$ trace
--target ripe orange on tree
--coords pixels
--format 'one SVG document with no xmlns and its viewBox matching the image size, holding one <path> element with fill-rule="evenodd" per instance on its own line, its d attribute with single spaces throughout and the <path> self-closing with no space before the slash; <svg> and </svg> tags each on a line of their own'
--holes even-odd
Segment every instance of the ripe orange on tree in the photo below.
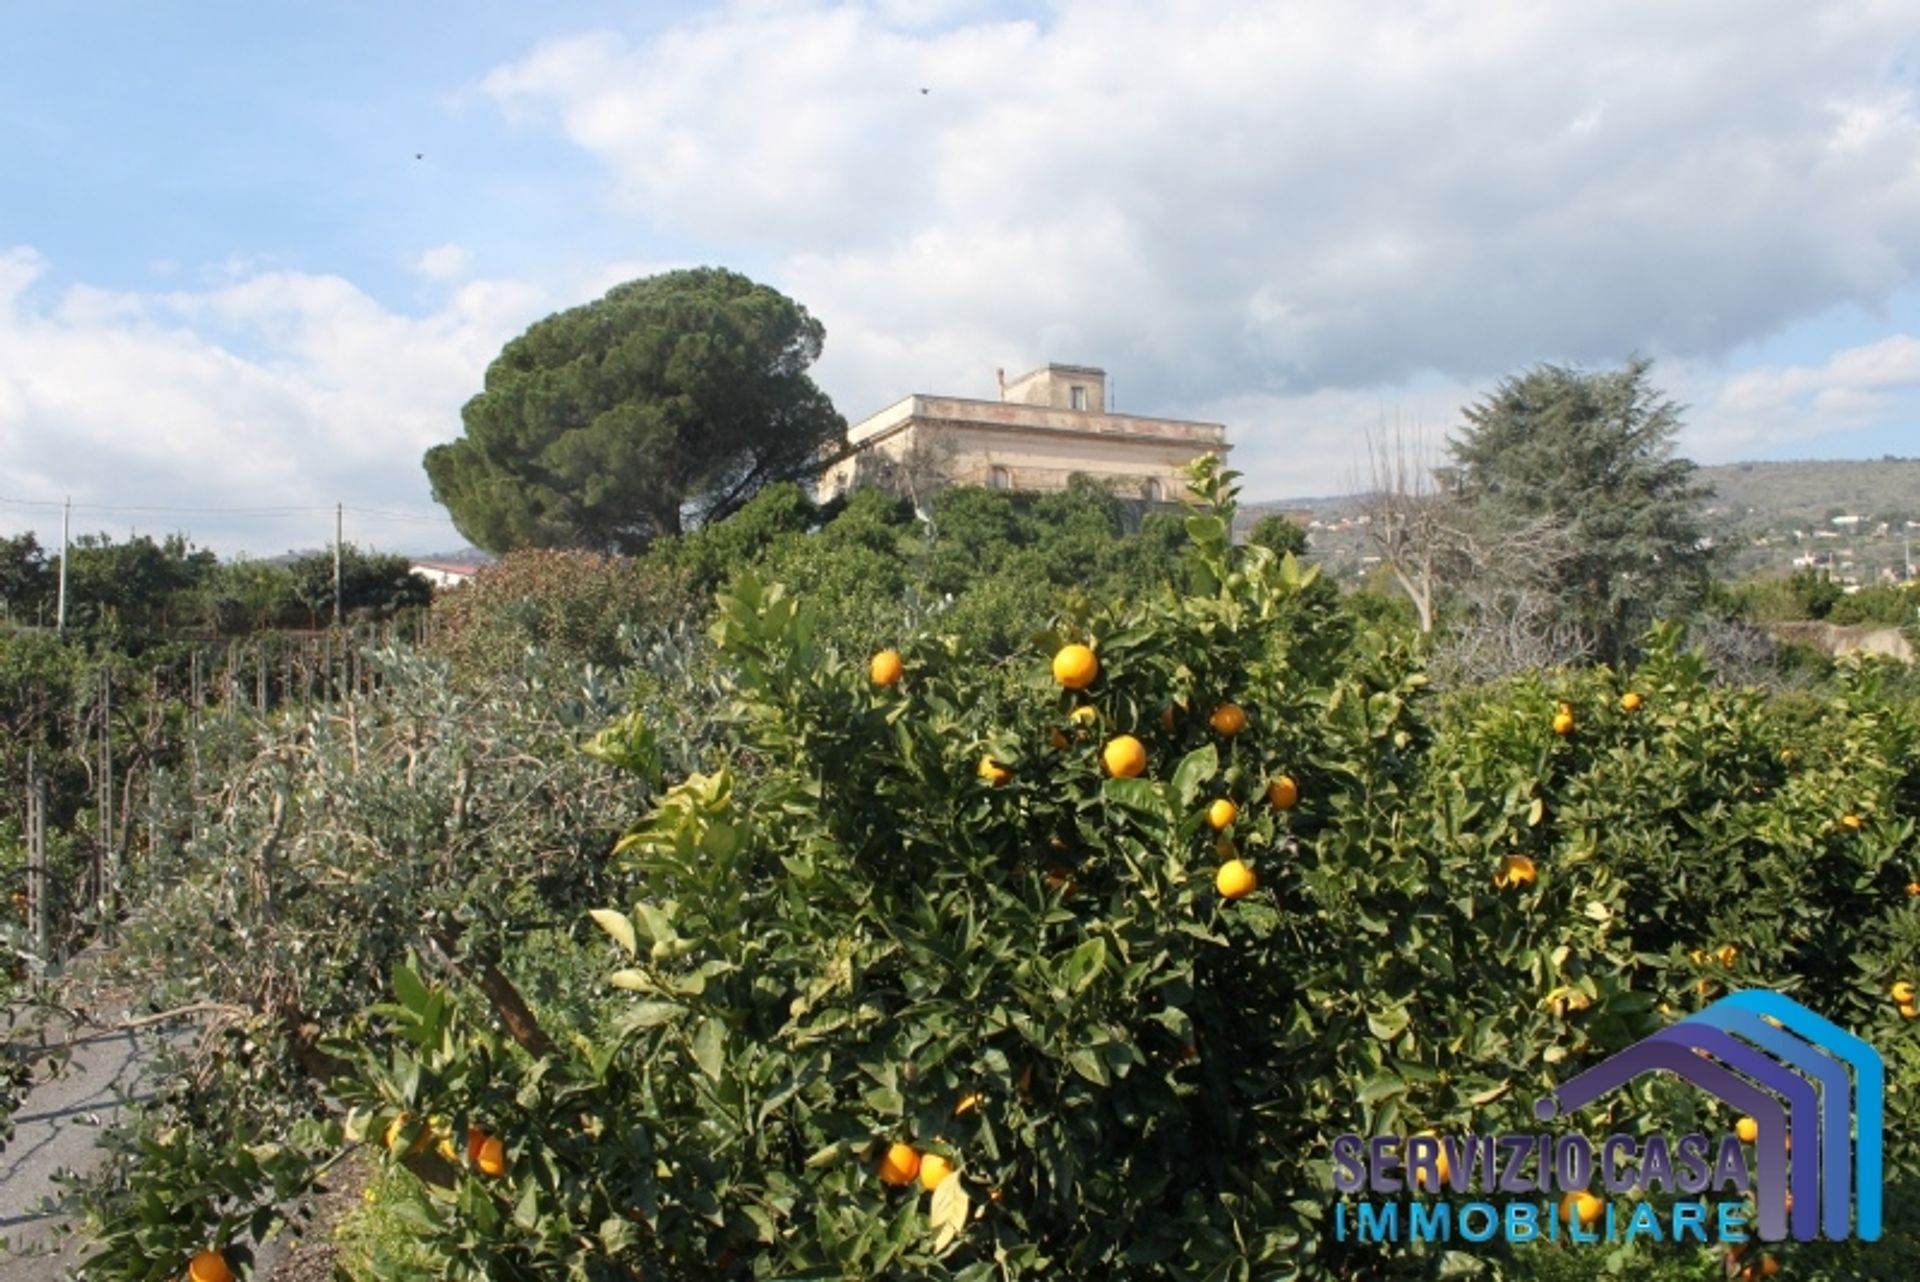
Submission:
<svg viewBox="0 0 1920 1282">
<path fill-rule="evenodd" d="M 1743 1143 L 1752 1143 L 1757 1139 L 1758 1129 L 1756 1118 L 1748 1117 L 1742 1117 L 1736 1122 L 1735 1133 Z"/>
<path fill-rule="evenodd" d="M 1081 690 L 1092 684 L 1099 674 L 1099 665 L 1094 652 L 1089 646 L 1075 643 L 1062 647 L 1052 659 L 1052 672 L 1055 679 L 1062 687 L 1071 690 Z"/>
<path fill-rule="evenodd" d="M 1281 774 L 1270 783 L 1267 795 L 1270 803 L 1279 809 L 1288 810 L 1296 805 L 1300 797 L 1300 790 L 1296 782 L 1290 775 Z"/>
<path fill-rule="evenodd" d="M 1258 880 L 1253 870 L 1240 859 L 1230 859 L 1220 867 L 1216 875 L 1216 887 L 1224 899 L 1236 900 L 1249 894 L 1257 888 Z"/>
<path fill-rule="evenodd" d="M 896 1187 L 905 1186 L 912 1183 L 919 1173 L 922 1161 L 920 1153 L 909 1144 L 897 1142 L 888 1146 L 879 1164 L 878 1173 L 882 1181 Z"/>
<path fill-rule="evenodd" d="M 223 1254 L 211 1249 L 204 1249 L 193 1256 L 189 1263 L 187 1275 L 189 1282 L 234 1282 L 234 1275 Z"/>
<path fill-rule="evenodd" d="M 1916 988 L 1913 982 L 1905 980 L 1899 980 L 1892 984 L 1889 991 L 1893 1001 L 1897 1004 L 1913 1004 L 1916 999 Z"/>
<path fill-rule="evenodd" d="M 953 1164 L 949 1159 L 939 1154 L 930 1153 L 922 1157 L 919 1165 L 918 1178 L 923 1188 L 930 1192 L 936 1190 L 942 1182 L 952 1174 Z"/>
<path fill-rule="evenodd" d="M 1621 696 L 1619 705 L 1623 712 L 1632 713 L 1638 711 L 1643 705 L 1643 697 L 1635 691 L 1628 691 Z"/>
<path fill-rule="evenodd" d="M 1562 704 L 1562 709 L 1555 714 L 1552 720 L 1552 730 L 1557 735 L 1564 736 L 1570 734 L 1575 726 L 1575 719 L 1571 709 Z"/>
<path fill-rule="evenodd" d="M 1841 818 L 1840 825 L 1851 831 L 1860 831 L 1864 826 L 1864 819 L 1858 813 L 1848 813 Z"/>
<path fill-rule="evenodd" d="M 898 684 L 903 674 L 904 668 L 901 655 L 895 650 L 889 649 L 876 653 L 870 661 L 870 675 L 873 683 L 884 687 Z"/>
<path fill-rule="evenodd" d="M 1147 758 L 1144 746 L 1135 736 L 1122 734 L 1110 740 L 1102 750 L 1102 761 L 1109 774 L 1117 778 L 1131 778 L 1140 776 L 1146 768 Z"/>
<path fill-rule="evenodd" d="M 1245 712 L 1236 704 L 1229 701 L 1219 704 L 1210 715 L 1209 724 L 1215 732 L 1225 737 L 1232 737 L 1239 734 L 1246 728 L 1247 720 Z"/>
<path fill-rule="evenodd" d="M 977 771 L 978 776 L 990 785 L 997 787 L 1006 783 L 1012 776 L 1012 771 L 994 760 L 992 755 L 982 755 Z"/>
<path fill-rule="evenodd" d="M 1216 831 L 1223 830 L 1232 825 L 1238 816 L 1237 806 L 1230 800 L 1222 798 L 1211 802 L 1207 812 L 1208 823 Z"/>
<path fill-rule="evenodd" d="M 481 1127 L 469 1127 L 467 1139 L 467 1153 L 469 1161 L 485 1175 L 495 1177 L 502 1175 L 506 1169 L 504 1146 L 501 1140 Z"/>
<path fill-rule="evenodd" d="M 1537 869 L 1534 861 L 1528 855 L 1512 853 L 1500 858 L 1494 878 L 1495 888 L 1506 889 L 1511 888 L 1515 889 L 1532 884 L 1537 880 Z"/>
<path fill-rule="evenodd" d="M 1567 1193 L 1560 1203 L 1561 1214 L 1571 1223 L 1576 1215 L 1581 1226 L 1588 1226 L 1601 1219 L 1605 1206 L 1604 1200 L 1589 1190 Z"/>
</svg>

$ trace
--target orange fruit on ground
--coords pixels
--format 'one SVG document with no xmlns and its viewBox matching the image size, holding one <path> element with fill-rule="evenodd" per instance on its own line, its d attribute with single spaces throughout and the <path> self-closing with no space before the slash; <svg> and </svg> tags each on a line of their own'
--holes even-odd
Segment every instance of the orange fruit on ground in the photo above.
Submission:
<svg viewBox="0 0 1920 1282">
<path fill-rule="evenodd" d="M 919 1167 L 918 1178 L 923 1188 L 930 1192 L 936 1190 L 942 1182 L 952 1174 L 954 1164 L 948 1159 L 938 1154 L 929 1153 L 922 1158 Z"/>
<path fill-rule="evenodd" d="M 1896 1004 L 1913 1004 L 1916 999 L 1916 987 L 1911 981 L 1901 980 L 1893 983 L 1890 988 L 1890 995 Z"/>
<path fill-rule="evenodd" d="M 991 786 L 1000 787 L 1012 777 L 1012 771 L 994 760 L 991 755 L 982 755 L 976 774 Z"/>
<path fill-rule="evenodd" d="M 1605 1205 L 1604 1200 L 1587 1189 L 1574 1193 L 1568 1193 L 1562 1200 L 1560 1207 L 1562 1215 L 1571 1223 L 1576 1214 L 1582 1227 L 1591 1225 L 1601 1218 Z"/>
<path fill-rule="evenodd" d="M 1629 691 L 1621 696 L 1619 707 L 1624 711 L 1630 713 L 1638 711 L 1643 706 L 1643 700 L 1641 695 L 1633 691 Z"/>
<path fill-rule="evenodd" d="M 1271 782 L 1267 793 L 1269 802 L 1277 808 L 1284 810 L 1292 809 L 1300 799 L 1300 790 L 1295 780 L 1289 775 L 1282 774 Z"/>
<path fill-rule="evenodd" d="M 1571 711 L 1561 711 L 1556 713 L 1552 720 L 1552 730 L 1557 735 L 1564 736 L 1572 732 L 1575 726 L 1575 719 Z"/>
<path fill-rule="evenodd" d="M 870 661 L 870 676 L 873 683 L 882 686 L 893 686 L 900 681 L 904 670 L 902 658 L 897 651 L 889 649 L 875 654 Z"/>
<path fill-rule="evenodd" d="M 1236 900 L 1247 895 L 1257 888 L 1258 880 L 1253 870 L 1240 859 L 1231 859 L 1221 866 L 1216 875 L 1216 886 L 1222 897 L 1228 900 Z"/>
<path fill-rule="evenodd" d="M 234 1276 L 222 1253 L 207 1248 L 194 1255 L 189 1263 L 187 1275 L 189 1282 L 233 1282 Z"/>
<path fill-rule="evenodd" d="M 1216 733 L 1226 737 L 1231 737 L 1240 733 L 1246 728 L 1247 718 L 1243 709 L 1231 702 L 1224 702 L 1214 709 L 1209 718 L 1209 724 Z"/>
<path fill-rule="evenodd" d="M 1757 1139 L 1758 1131 L 1757 1121 L 1751 1117 L 1742 1117 L 1736 1122 L 1735 1133 L 1743 1143 L 1753 1143 Z"/>
<path fill-rule="evenodd" d="M 1069 644 L 1058 651 L 1052 660 L 1052 672 L 1055 679 L 1062 687 L 1072 690 L 1085 689 L 1098 677 L 1099 665 L 1093 650 L 1088 646 L 1080 644 Z"/>
<path fill-rule="evenodd" d="M 1237 817 L 1237 808 L 1231 800 L 1217 799 L 1208 807 L 1207 816 L 1209 825 L 1217 831 L 1231 826 Z"/>
<path fill-rule="evenodd" d="M 1136 778 L 1144 772 L 1147 762 L 1146 750 L 1140 740 L 1130 735 L 1120 735 L 1110 740 L 1102 750 L 1102 761 L 1109 774 L 1117 778 Z"/>
<path fill-rule="evenodd" d="M 1515 853 L 1501 856 L 1494 878 L 1496 888 L 1504 889 L 1511 888 L 1517 889 L 1537 881 L 1537 867 L 1531 858 L 1523 854 Z"/>
<path fill-rule="evenodd" d="M 1864 825 L 1864 820 L 1859 814 L 1849 813 L 1842 817 L 1840 821 L 1841 825 L 1851 831 L 1860 831 Z"/>
<path fill-rule="evenodd" d="M 918 1175 L 922 1162 L 921 1154 L 909 1144 L 893 1143 L 888 1147 L 879 1165 L 878 1173 L 883 1182 L 897 1187 L 911 1184 Z"/>
</svg>

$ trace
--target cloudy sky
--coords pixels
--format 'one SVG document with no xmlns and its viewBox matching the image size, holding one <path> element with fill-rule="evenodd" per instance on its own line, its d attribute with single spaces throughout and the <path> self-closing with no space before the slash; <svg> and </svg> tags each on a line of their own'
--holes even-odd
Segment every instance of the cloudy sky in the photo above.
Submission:
<svg viewBox="0 0 1920 1282">
<path fill-rule="evenodd" d="M 1225 421 L 1254 499 L 1351 489 L 1365 431 L 1394 423 L 1440 436 L 1503 375 L 1547 359 L 1602 367 L 1641 352 L 1688 415 L 1681 450 L 1699 461 L 1920 454 L 1920 2 L 1307 3 L 1225 0 L 659 4 L 191 0 L 11 8 L 0 52 L 0 530 L 58 535 L 58 499 L 72 495 L 77 529 L 186 531 L 223 552 L 320 545 L 344 501 L 350 539 L 416 550 L 460 543 L 429 495 L 419 456 L 460 431 L 459 412 L 501 344 L 540 316 L 657 269 L 724 264 L 781 288 L 823 320 L 829 340 L 815 375 L 851 421 L 912 390 L 991 397 L 994 376 L 1051 360 L 1104 366 L 1120 410 Z"/>
</svg>

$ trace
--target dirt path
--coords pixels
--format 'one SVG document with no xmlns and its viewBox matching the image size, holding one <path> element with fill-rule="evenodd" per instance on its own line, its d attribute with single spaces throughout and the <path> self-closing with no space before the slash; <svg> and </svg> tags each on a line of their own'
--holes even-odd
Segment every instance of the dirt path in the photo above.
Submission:
<svg viewBox="0 0 1920 1282">
<path fill-rule="evenodd" d="M 47 1041 L 73 1038 L 72 1055 L 63 1072 L 35 1084 L 14 1116 L 15 1136 L 0 1153 L 0 1275 L 7 1282 L 59 1282 L 84 1254 L 84 1245 L 69 1235 L 55 1250 L 56 1231 L 66 1220 L 49 1204 L 60 1195 L 58 1176 L 63 1172 L 89 1172 L 105 1158 L 97 1145 L 105 1129 L 121 1117 L 123 1098 L 138 1102 L 150 1093 L 142 1076 L 162 1038 L 192 1038 L 191 1026 L 176 1024 L 170 1032 L 155 1026 L 100 1032 L 128 1019 L 126 1011 L 104 1012 L 93 1028 L 69 1026 L 49 1028 Z M 254 1277 L 271 1280 L 290 1254 L 327 1261 L 325 1272 L 301 1271 L 285 1275 L 289 1279 L 323 1279 L 331 1276 L 331 1253 L 316 1243 L 301 1252 L 290 1252 L 287 1242 L 277 1241 L 259 1251 Z"/>
</svg>

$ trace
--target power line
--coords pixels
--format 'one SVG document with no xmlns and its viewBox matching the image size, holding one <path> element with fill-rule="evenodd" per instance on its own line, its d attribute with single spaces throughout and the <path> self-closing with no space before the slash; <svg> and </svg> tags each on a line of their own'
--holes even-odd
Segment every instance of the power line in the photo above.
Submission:
<svg viewBox="0 0 1920 1282">
<path fill-rule="evenodd" d="M 112 514 L 203 516 L 240 516 L 280 518 L 305 517 L 335 512 L 332 506 L 215 507 L 76 503 L 71 504 L 71 510 Z M 349 506 L 344 511 L 381 519 L 440 525 L 451 524 L 451 517 Z M 61 510 L 67 506 L 62 501 L 26 499 L 0 495 L 0 506 Z"/>
</svg>

